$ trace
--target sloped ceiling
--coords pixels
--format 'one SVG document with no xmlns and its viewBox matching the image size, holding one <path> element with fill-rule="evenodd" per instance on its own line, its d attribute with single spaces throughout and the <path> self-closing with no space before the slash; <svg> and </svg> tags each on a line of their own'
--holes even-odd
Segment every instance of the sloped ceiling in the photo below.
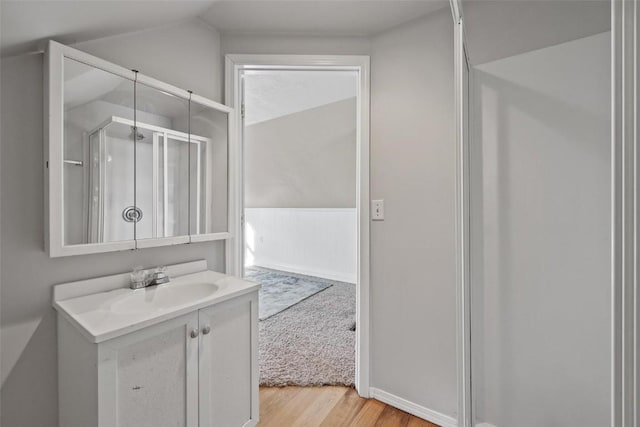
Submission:
<svg viewBox="0 0 640 427">
<path fill-rule="evenodd" d="M 249 72 L 245 75 L 244 80 L 246 97 L 245 102 L 246 109 L 245 124 L 250 125 L 350 98 L 357 96 L 357 75 L 350 71 L 279 71 L 259 71 Z"/>
<path fill-rule="evenodd" d="M 462 3 L 466 30 L 466 39 L 471 63 L 476 65 L 537 49 L 600 33 L 610 29 L 610 5 L 609 1 L 581 0 L 467 0 Z"/>
<path fill-rule="evenodd" d="M 147 1 L 143 0 L 117 1 L 59 1 L 1 0 L 0 5 L 0 50 L 3 57 L 37 50 L 41 41 L 51 39 L 67 44 L 152 28 L 197 17 L 213 5 L 214 1 Z"/>
<path fill-rule="evenodd" d="M 448 6 L 448 0 L 161 0 L 1 0 L 0 5 L 0 51 L 3 57 L 39 49 L 41 41 L 51 38 L 67 44 L 173 24 L 192 19 L 200 19 L 224 33 L 233 33 L 323 35 L 374 35 Z M 610 30 L 609 0 L 465 0 L 463 5 L 469 52 L 474 65 Z"/>
<path fill-rule="evenodd" d="M 443 7 L 449 7 L 449 0 L 319 0 L 276 1 L 245 0 L 241 1 L 219 1 L 201 16 L 204 20 L 224 32 L 238 32 L 282 34 L 359 35 L 367 36 L 379 33 L 425 15 Z"/>
<path fill-rule="evenodd" d="M 372 35 L 416 18 L 448 5 L 448 0 L 291 0 L 283 1 L 263 0 L 259 1 L 243 0 L 170 0 L 166 1 L 150 0 L 65 0 L 1 0 L 0 5 L 0 47 L 2 56 L 10 56 L 36 50 L 41 47 L 40 42 L 51 39 L 68 44 L 163 26 L 191 19 L 200 19 L 222 32 L 342 35 Z"/>
</svg>

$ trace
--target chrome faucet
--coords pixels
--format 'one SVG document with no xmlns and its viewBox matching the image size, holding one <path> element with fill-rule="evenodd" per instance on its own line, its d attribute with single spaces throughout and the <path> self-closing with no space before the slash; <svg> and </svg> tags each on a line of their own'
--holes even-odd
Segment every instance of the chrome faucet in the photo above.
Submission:
<svg viewBox="0 0 640 427">
<path fill-rule="evenodd" d="M 169 277 L 164 266 L 160 266 L 151 271 L 142 269 L 142 267 L 135 267 L 130 276 L 130 288 L 134 290 L 167 283 L 170 281 Z"/>
<path fill-rule="evenodd" d="M 169 283 L 170 279 L 167 273 L 167 268 L 164 266 L 158 266 L 152 274 L 151 280 L 149 286 L 153 286 L 162 284 Z"/>
</svg>

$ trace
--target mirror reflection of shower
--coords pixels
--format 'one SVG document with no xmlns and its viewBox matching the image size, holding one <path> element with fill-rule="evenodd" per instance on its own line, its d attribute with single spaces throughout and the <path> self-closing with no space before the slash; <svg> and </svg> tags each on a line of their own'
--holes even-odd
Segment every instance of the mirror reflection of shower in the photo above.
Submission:
<svg viewBox="0 0 640 427">
<path fill-rule="evenodd" d="M 143 140 L 145 138 L 144 134 L 138 131 L 135 126 L 131 126 L 131 130 L 130 139 L 134 140 L 139 141 Z"/>
<path fill-rule="evenodd" d="M 89 134 L 89 181 L 88 231 L 89 241 L 93 243 L 123 239 L 128 231 L 127 223 L 135 222 L 137 238 L 154 238 L 176 236 L 189 234 L 189 210 L 200 211 L 200 199 L 198 191 L 194 200 L 189 200 L 189 181 L 198 188 L 202 186 L 203 153 L 205 145 L 209 142 L 208 138 L 188 134 L 163 127 L 137 122 L 135 127 L 131 120 L 113 116 Z M 127 188 L 125 180 L 133 180 L 130 164 L 134 138 L 136 143 L 136 178 L 138 188 L 145 189 L 136 193 L 136 207 L 126 205 L 131 196 L 125 192 L 111 190 Z M 195 167 L 189 168 L 189 144 L 191 144 L 192 163 Z"/>
<path fill-rule="evenodd" d="M 205 100 L 175 95 L 65 57 L 64 68 L 63 188 L 63 231 L 65 245 L 101 243 L 222 233 L 228 231 L 228 114 L 215 107 L 203 104 Z"/>
</svg>

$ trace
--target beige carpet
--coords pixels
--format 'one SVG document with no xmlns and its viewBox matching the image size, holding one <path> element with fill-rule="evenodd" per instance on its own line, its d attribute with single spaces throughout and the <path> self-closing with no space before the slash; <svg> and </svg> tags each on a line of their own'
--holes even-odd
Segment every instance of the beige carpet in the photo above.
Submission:
<svg viewBox="0 0 640 427">
<path fill-rule="evenodd" d="M 355 285 L 334 281 L 332 286 L 259 323 L 260 384 L 267 386 L 297 385 L 301 386 L 322 385 L 353 385 L 355 374 L 355 333 L 352 329 L 355 321 Z"/>
</svg>

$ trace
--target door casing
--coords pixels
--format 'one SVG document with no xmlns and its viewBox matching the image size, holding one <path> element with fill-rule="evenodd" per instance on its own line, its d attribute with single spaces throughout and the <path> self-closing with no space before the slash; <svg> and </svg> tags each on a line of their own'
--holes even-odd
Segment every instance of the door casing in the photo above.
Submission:
<svg viewBox="0 0 640 427">
<path fill-rule="evenodd" d="M 370 57 L 357 55 L 301 55 L 227 54 L 225 62 L 225 103 L 234 109 L 237 143 L 230 149 L 230 162 L 235 172 L 231 178 L 230 198 L 233 214 L 230 218 L 230 227 L 233 237 L 225 242 L 226 266 L 226 273 L 241 276 L 243 271 L 243 214 L 244 210 L 243 129 L 242 111 L 243 87 L 241 80 L 242 72 L 248 70 L 327 70 L 354 71 L 358 73 L 357 119 L 356 143 L 357 147 L 356 204 L 358 224 L 356 306 L 356 365 L 355 386 L 361 397 L 370 397 L 370 200 L 370 136 L 369 132 L 370 68 Z"/>
</svg>

